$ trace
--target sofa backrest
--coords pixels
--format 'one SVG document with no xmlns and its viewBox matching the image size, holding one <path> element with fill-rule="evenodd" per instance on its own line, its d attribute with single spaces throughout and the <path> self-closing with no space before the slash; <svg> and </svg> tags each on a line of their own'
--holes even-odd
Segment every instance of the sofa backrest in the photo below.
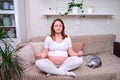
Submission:
<svg viewBox="0 0 120 80">
<path fill-rule="evenodd" d="M 70 36 L 72 40 L 72 43 L 75 44 L 74 43 L 78 44 L 76 43 L 81 44 L 82 42 L 83 46 L 83 50 L 84 54 L 87 55 L 85 54 L 98 53 L 108 52 L 112 54 L 113 54 L 113 44 L 115 40 L 116 36 L 115 34 L 95 34 L 93 35 L 86 35 L 74 36 Z M 45 36 L 41 36 L 39 37 L 35 37 L 29 40 L 31 42 L 43 42 L 45 38 Z M 74 50 L 75 49 L 82 45 L 73 45 L 73 48 L 74 46 Z M 78 50 L 79 49 L 77 49 L 76 53 Z"/>
<path fill-rule="evenodd" d="M 71 36 L 72 42 L 82 42 L 84 44 L 83 47 L 84 54 L 99 53 L 108 52 L 112 54 L 113 52 L 113 44 L 115 40 L 116 36 L 115 34 L 97 34 L 95 35 L 89 35 L 75 36 Z"/>
</svg>

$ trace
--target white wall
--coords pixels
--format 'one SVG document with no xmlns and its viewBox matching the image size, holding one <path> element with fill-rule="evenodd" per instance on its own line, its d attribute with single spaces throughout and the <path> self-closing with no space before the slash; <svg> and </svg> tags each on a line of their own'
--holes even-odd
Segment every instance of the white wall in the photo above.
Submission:
<svg viewBox="0 0 120 80">
<path fill-rule="evenodd" d="M 76 19 L 76 16 L 50 16 L 48 19 L 47 17 L 43 15 L 47 10 L 48 12 L 48 8 L 55 8 L 65 10 L 67 6 L 65 5 L 71 0 L 25 0 L 26 20 L 27 24 L 26 26 L 27 28 L 27 39 L 30 39 L 31 37 L 40 36 L 44 36 L 49 35 L 50 31 L 50 27 L 52 22 L 54 19 L 59 17 L 60 18 L 64 21 L 66 28 L 66 33 L 69 35 L 78 35 L 95 34 L 113 33 L 117 35 L 117 37 L 116 41 L 120 41 L 120 9 L 119 11 L 120 0 L 85 0 L 84 2 L 85 6 L 84 7 L 86 13 L 88 7 L 92 5 L 93 6 L 95 6 L 95 10 L 96 12 L 105 13 L 114 13 L 114 16 L 107 18 L 109 17 L 103 16 L 89 16 L 85 18 L 81 18 L 77 17 L 79 19 Z M 75 22 L 78 20 L 78 23 Z M 76 0 L 78 1 L 80 0 Z"/>
<path fill-rule="evenodd" d="M 26 27 L 26 21 L 27 21 L 25 17 L 26 16 L 25 11 L 25 1 L 23 0 L 18 0 L 18 20 L 19 24 L 18 22 L 18 27 L 21 27 L 18 29 L 20 29 L 18 34 L 20 34 L 20 40 L 26 40 L 27 39 L 26 30 L 27 30 Z"/>
</svg>

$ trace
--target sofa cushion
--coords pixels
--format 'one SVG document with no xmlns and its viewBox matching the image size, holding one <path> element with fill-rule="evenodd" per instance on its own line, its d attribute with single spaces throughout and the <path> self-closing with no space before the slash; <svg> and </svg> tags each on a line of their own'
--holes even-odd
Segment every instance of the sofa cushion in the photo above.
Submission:
<svg viewBox="0 0 120 80">
<path fill-rule="evenodd" d="M 45 42 L 28 42 L 31 44 L 34 54 L 39 53 L 41 53 L 43 49 L 44 43 Z"/>
<path fill-rule="evenodd" d="M 26 71 L 30 70 L 32 64 L 34 64 L 35 60 L 34 54 L 32 49 L 31 45 L 28 45 L 22 48 L 18 51 L 16 53 L 17 58 L 18 57 L 21 64 L 25 72 Z"/>
<path fill-rule="evenodd" d="M 117 70 L 120 70 L 120 68 L 117 66 L 120 66 L 119 61 L 120 63 L 120 59 L 119 59 L 115 56 L 111 54 L 105 53 L 97 53 L 97 57 L 98 56 L 101 58 L 102 62 L 102 66 L 98 68 L 94 69 L 92 69 L 86 66 L 84 61 L 83 65 L 77 70 L 75 70 L 75 73 L 78 74 L 78 78 L 80 78 L 82 80 L 120 80 L 115 78 L 119 77 L 120 79 L 119 75 L 120 77 L 120 75 L 116 73 L 120 72 Z"/>
<path fill-rule="evenodd" d="M 72 45 L 73 50 L 76 52 L 78 52 L 78 51 L 83 49 L 83 42 L 73 42 Z"/>
</svg>

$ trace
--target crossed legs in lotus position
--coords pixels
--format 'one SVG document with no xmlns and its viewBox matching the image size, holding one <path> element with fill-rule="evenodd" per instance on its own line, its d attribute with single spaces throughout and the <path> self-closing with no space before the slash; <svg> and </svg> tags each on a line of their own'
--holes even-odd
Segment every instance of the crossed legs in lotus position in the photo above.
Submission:
<svg viewBox="0 0 120 80">
<path fill-rule="evenodd" d="M 36 60 L 36 63 L 35 63 L 38 68 L 42 71 L 48 73 L 47 76 L 50 76 L 52 74 L 59 75 L 63 76 L 62 75 L 70 76 L 74 76 L 73 77 L 77 75 L 73 72 L 71 70 L 75 69 L 79 67 L 80 67 L 80 66 L 83 62 L 83 58 L 82 57 L 78 57 L 74 56 L 75 57 L 68 57 L 63 64 L 62 64 L 58 66 L 53 63 L 48 59 L 40 59 Z"/>
</svg>

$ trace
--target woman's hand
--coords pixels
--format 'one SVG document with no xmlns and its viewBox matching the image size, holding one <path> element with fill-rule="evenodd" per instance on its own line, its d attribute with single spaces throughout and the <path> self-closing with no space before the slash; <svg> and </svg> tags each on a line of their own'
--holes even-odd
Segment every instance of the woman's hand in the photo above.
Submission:
<svg viewBox="0 0 120 80">
<path fill-rule="evenodd" d="M 38 53 L 35 55 L 36 59 L 41 59 L 42 58 L 42 54 L 40 53 Z"/>
<path fill-rule="evenodd" d="M 78 57 L 81 57 L 83 55 L 83 51 L 81 49 L 78 53 Z"/>
</svg>

